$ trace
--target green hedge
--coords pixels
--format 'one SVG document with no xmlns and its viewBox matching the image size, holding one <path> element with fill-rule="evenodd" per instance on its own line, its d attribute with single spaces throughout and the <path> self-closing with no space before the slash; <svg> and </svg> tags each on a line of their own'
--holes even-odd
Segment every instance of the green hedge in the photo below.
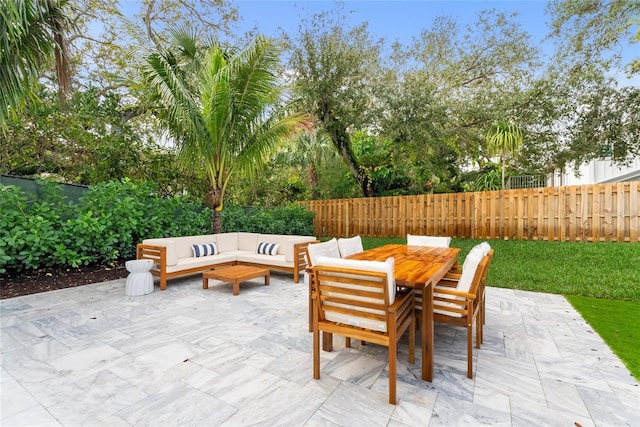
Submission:
<svg viewBox="0 0 640 427">
<path fill-rule="evenodd" d="M 206 208 L 198 201 L 188 197 L 160 198 L 157 193 L 155 186 L 150 184 L 136 184 L 125 178 L 122 182 L 111 181 L 94 186 L 75 204 L 64 199 L 59 185 L 44 182 L 45 189 L 39 197 L 29 196 L 14 186 L 0 186 L 0 273 L 56 266 L 76 267 L 96 263 L 110 264 L 115 261 L 135 258 L 136 244 L 147 238 L 206 234 L 211 233 L 212 215 L 210 209 Z M 222 213 L 223 232 L 242 231 L 264 233 L 313 235 L 313 214 L 300 205 L 284 207 L 255 209 L 245 209 L 235 206 L 226 207 Z"/>
<path fill-rule="evenodd" d="M 126 179 L 119 182 L 111 181 L 93 187 L 75 204 L 64 199 L 58 185 L 50 183 L 46 184 L 45 195 L 37 198 L 30 197 L 14 186 L 0 186 L 0 272 L 33 269 L 58 265 L 76 267 L 93 263 L 110 263 L 116 260 L 135 258 L 135 245 L 145 238 L 208 233 L 211 229 L 211 215 L 209 210 L 203 208 L 201 203 L 187 197 L 165 199 L 158 197 L 154 187 L 146 184 L 135 184 Z"/>
<path fill-rule="evenodd" d="M 245 208 L 238 206 L 229 206 L 224 208 L 222 212 L 222 232 L 232 232 L 239 231 L 269 234 L 302 235 L 312 236 L 314 230 L 313 223 L 314 213 L 307 210 L 304 206 L 298 205 L 289 205 L 289 206 L 266 208 Z"/>
</svg>

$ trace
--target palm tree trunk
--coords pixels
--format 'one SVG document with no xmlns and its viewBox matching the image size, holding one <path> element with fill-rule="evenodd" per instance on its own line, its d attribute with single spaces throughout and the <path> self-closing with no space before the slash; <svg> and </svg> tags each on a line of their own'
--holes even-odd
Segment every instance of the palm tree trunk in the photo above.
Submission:
<svg viewBox="0 0 640 427">
<path fill-rule="evenodd" d="M 319 197 L 318 190 L 318 178 L 316 169 L 314 165 L 312 164 L 309 169 L 310 182 L 311 198 L 316 201 Z"/>
<path fill-rule="evenodd" d="M 208 194 L 209 201 L 212 207 L 212 233 L 216 234 L 221 232 L 221 222 L 222 192 L 222 188 L 215 188 L 211 184 Z"/>
</svg>

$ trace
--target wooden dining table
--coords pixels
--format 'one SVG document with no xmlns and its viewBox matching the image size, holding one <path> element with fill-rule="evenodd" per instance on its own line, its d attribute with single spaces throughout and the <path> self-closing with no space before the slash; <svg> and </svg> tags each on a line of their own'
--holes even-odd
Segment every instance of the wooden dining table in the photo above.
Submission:
<svg viewBox="0 0 640 427">
<path fill-rule="evenodd" d="M 442 278 L 457 262 L 460 249 L 447 247 L 412 246 L 401 244 L 389 244 L 349 256 L 348 259 L 383 261 L 392 256 L 395 260 L 394 273 L 397 286 L 410 287 L 423 292 L 420 328 L 422 343 L 422 379 L 431 382 L 433 378 L 434 333 L 433 310 L 433 288 Z"/>
</svg>

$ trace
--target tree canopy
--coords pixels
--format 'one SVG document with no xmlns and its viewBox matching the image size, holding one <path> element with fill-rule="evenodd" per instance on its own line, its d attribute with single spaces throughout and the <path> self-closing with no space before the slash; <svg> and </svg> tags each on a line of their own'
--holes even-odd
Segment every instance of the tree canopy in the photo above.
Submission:
<svg viewBox="0 0 640 427">
<path fill-rule="evenodd" d="M 374 38 L 367 23 L 349 19 L 342 3 L 318 15 L 302 15 L 297 31 L 282 35 L 284 45 L 237 31 L 238 11 L 228 0 L 142 0 L 135 11 L 107 0 L 0 0 L 0 100 L 5 108 L 0 108 L 0 172 L 29 176 L 50 176 L 71 182 L 90 183 L 127 176 L 135 180 L 157 180 L 166 193 L 189 191 L 220 207 L 224 196 L 245 204 L 269 204 L 308 198 L 367 196 L 460 191 L 500 187 L 501 175 L 535 175 L 570 170 L 602 155 L 621 165 L 640 154 L 640 87 L 621 75 L 638 76 L 638 55 L 631 53 L 640 37 L 638 25 L 639 6 L 632 0 L 553 0 L 548 3 L 549 37 L 557 46 L 553 58 L 547 59 L 516 16 L 491 9 L 480 12 L 473 23 L 462 26 L 452 17 L 436 17 L 408 44 Z M 287 155 L 274 155 L 286 131 L 271 139 L 266 128 L 292 118 L 289 100 L 297 111 L 313 118 L 313 131 L 286 144 Z M 509 123 L 522 132 L 522 145 L 507 158 L 493 148 L 487 137 L 495 123 Z M 270 89 L 238 102 L 236 92 L 255 78 L 256 87 Z M 56 50 L 71 60 L 67 84 L 56 71 Z M 252 76 L 249 64 L 261 54 L 269 66 Z M 144 79 L 138 77 L 140 59 L 145 57 Z M 68 94 L 53 96 L 63 85 Z"/>
</svg>

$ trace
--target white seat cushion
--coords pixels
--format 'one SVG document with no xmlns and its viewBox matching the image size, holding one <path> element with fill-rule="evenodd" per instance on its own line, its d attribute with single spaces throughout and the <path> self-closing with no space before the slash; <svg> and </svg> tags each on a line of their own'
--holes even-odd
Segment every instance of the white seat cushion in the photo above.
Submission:
<svg viewBox="0 0 640 427">
<path fill-rule="evenodd" d="M 358 235 L 351 238 L 341 238 L 337 241 L 340 254 L 341 257 L 344 258 L 357 253 L 363 252 L 363 247 L 361 237 Z"/>
<path fill-rule="evenodd" d="M 396 285 L 394 274 L 395 259 L 391 257 L 384 261 L 373 261 L 353 260 L 340 258 L 326 257 L 319 257 L 315 265 L 365 270 L 387 273 L 387 280 L 389 296 L 389 304 L 391 304 L 395 301 Z"/>
<path fill-rule="evenodd" d="M 451 237 L 437 236 L 424 236 L 407 234 L 407 245 L 414 246 L 420 246 L 443 247 L 449 247 L 452 239 Z"/>
<path fill-rule="evenodd" d="M 317 264 L 317 260 L 319 257 L 323 257 L 340 258 L 340 254 L 336 238 L 332 238 L 331 240 L 321 243 L 309 244 L 307 248 L 308 253 L 309 257 L 308 263 L 312 266 Z"/>
</svg>

